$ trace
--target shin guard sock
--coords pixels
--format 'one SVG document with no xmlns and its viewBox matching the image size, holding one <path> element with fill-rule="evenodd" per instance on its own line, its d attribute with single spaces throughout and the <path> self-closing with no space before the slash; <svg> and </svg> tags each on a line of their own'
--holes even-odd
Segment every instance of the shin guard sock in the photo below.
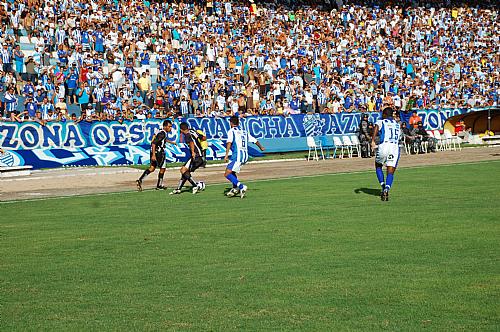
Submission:
<svg viewBox="0 0 500 332">
<path fill-rule="evenodd" d="M 142 181 L 151 173 L 149 170 L 149 169 L 146 169 L 143 173 L 139 179 L 139 181 L 143 182 Z"/>
<path fill-rule="evenodd" d="M 225 177 L 233 184 L 233 188 L 236 188 L 240 186 L 240 184 L 236 176 L 232 173 L 230 174 L 229 174 Z"/>
<path fill-rule="evenodd" d="M 390 173 L 387 174 L 387 179 L 385 187 L 386 190 L 390 190 L 393 182 L 394 176 L 394 174 Z"/>
<path fill-rule="evenodd" d="M 376 174 L 379 182 L 382 187 L 384 186 L 384 174 L 382 168 L 378 167 L 376 169 Z"/>
<path fill-rule="evenodd" d="M 197 183 L 193 180 L 191 175 L 190 172 L 187 172 L 183 174 L 183 178 L 189 182 L 193 187 L 197 185 Z"/>
<path fill-rule="evenodd" d="M 164 175 L 163 173 L 159 173 L 158 177 L 157 186 L 157 187 L 161 187 L 163 185 L 163 181 Z"/>
</svg>

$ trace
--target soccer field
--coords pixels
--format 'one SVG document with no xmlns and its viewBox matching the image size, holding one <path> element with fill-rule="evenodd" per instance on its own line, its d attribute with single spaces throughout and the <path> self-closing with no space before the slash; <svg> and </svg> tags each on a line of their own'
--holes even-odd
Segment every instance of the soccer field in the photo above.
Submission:
<svg viewBox="0 0 500 332">
<path fill-rule="evenodd" d="M 470 164 L 398 169 L 389 202 L 380 202 L 378 185 L 374 172 L 365 172 L 249 182 L 248 198 L 224 198 L 225 185 L 211 185 L 201 194 L 172 196 L 156 191 L 76 197 L 0 204 L 0 299 L 0 326 L 2 330 L 197 330 L 303 330 L 326 331 L 362 330 L 498 330 L 500 325 L 500 161 Z"/>
</svg>

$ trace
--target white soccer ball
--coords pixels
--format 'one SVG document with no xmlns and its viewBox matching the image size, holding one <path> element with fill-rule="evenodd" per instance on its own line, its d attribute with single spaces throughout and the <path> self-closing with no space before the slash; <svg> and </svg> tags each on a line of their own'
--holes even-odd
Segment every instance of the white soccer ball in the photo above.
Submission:
<svg viewBox="0 0 500 332">
<path fill-rule="evenodd" d="M 206 186 L 205 183 L 203 181 L 199 181 L 197 185 L 199 189 L 203 191 L 203 189 L 204 191 Z"/>
</svg>

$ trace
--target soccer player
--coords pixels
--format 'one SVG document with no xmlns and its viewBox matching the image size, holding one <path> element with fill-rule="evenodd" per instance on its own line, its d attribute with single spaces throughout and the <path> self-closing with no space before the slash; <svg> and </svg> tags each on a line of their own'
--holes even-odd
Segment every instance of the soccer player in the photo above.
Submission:
<svg viewBox="0 0 500 332">
<path fill-rule="evenodd" d="M 400 156 L 399 143 L 401 130 L 398 122 L 393 119 L 394 112 L 392 108 L 388 107 L 382 111 L 382 119 L 376 122 L 372 138 L 371 145 L 373 152 L 377 147 L 375 140 L 378 134 L 380 137 L 380 141 L 376 155 L 375 162 L 376 174 L 382 188 L 381 195 L 381 201 L 389 201 L 389 192 L 392 186 L 394 175 Z M 384 174 L 382 168 L 385 163 L 387 170 L 387 177 L 384 181 Z"/>
<path fill-rule="evenodd" d="M 166 188 L 163 184 L 163 180 L 164 174 L 166 170 L 166 160 L 165 149 L 166 143 L 172 144 L 176 145 L 176 142 L 167 139 L 167 133 L 171 132 L 172 128 L 172 122 L 169 120 L 165 120 L 163 123 L 163 129 L 158 132 L 153 138 L 151 143 L 150 156 L 150 167 L 144 171 L 140 178 L 136 182 L 138 190 L 141 191 L 143 190 L 142 185 L 143 180 L 150 174 L 154 172 L 157 167 L 160 167 L 156 189 L 157 190 L 165 190 Z"/>
<path fill-rule="evenodd" d="M 169 194 L 173 195 L 180 194 L 183 187 L 186 182 L 189 182 L 192 186 L 192 193 L 196 194 L 200 189 L 197 182 L 193 180 L 191 173 L 192 173 L 204 165 L 203 154 L 202 142 L 206 140 L 206 136 L 201 136 L 198 132 L 194 130 L 189 128 L 188 124 L 184 122 L 180 124 L 180 129 L 181 133 L 184 137 L 184 141 L 188 146 L 191 153 L 190 159 L 182 166 L 180 171 L 181 177 L 178 187 Z"/>
<path fill-rule="evenodd" d="M 233 115 L 230 119 L 230 124 L 231 128 L 228 132 L 228 136 L 225 156 L 224 161 L 227 162 L 229 158 L 229 151 L 232 151 L 231 161 L 229 163 L 225 171 L 224 176 L 232 183 L 233 187 L 227 194 L 228 197 L 234 197 L 239 193 L 241 198 L 245 197 L 247 190 L 247 186 L 239 182 L 236 174 L 240 172 L 241 166 L 247 162 L 249 157 L 248 150 L 248 143 L 255 143 L 261 151 L 266 150 L 258 141 L 245 130 L 239 127 L 239 118 Z"/>
</svg>

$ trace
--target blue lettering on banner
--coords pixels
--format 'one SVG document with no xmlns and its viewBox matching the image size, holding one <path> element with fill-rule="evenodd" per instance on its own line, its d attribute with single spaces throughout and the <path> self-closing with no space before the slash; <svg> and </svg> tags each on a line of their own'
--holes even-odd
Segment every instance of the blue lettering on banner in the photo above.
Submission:
<svg viewBox="0 0 500 332">
<path fill-rule="evenodd" d="M 92 128 L 90 138 L 93 144 L 93 146 L 104 146 L 109 144 L 111 139 L 110 134 L 107 127 L 104 125 L 97 125 Z"/>
<path fill-rule="evenodd" d="M 113 131 L 113 145 L 124 145 L 128 144 L 128 138 L 129 140 L 131 134 L 127 133 L 127 126 L 125 125 L 119 125 L 113 124 L 115 125 L 111 125 L 111 127 Z"/>
<path fill-rule="evenodd" d="M 7 149 L 17 149 L 19 145 L 16 133 L 18 128 L 19 127 L 14 124 L 0 124 L 0 142 L 1 142 L 0 146 Z"/>
<path fill-rule="evenodd" d="M 145 134 L 141 123 L 133 123 L 129 128 L 129 132 L 130 136 L 129 138 L 131 146 L 132 145 L 138 145 L 145 140 Z"/>
<path fill-rule="evenodd" d="M 65 133 L 63 140 L 64 142 L 63 146 L 66 147 L 81 147 L 85 146 L 85 141 L 83 137 L 83 133 L 81 132 L 80 127 L 73 123 L 66 124 Z"/>
<path fill-rule="evenodd" d="M 42 147 L 46 148 L 47 147 L 59 147 L 61 144 L 61 132 L 62 127 L 60 123 L 51 123 L 47 125 L 42 127 L 43 138 L 43 142 Z"/>
<path fill-rule="evenodd" d="M 88 165 L 148 164 L 150 160 L 149 151 L 151 139 L 162 127 L 163 120 L 152 119 L 147 121 L 115 122 L 79 122 L 49 123 L 44 126 L 36 122 L 14 123 L 0 123 L 0 146 L 11 153 L 1 163 L 16 165 L 31 165 L 35 168 Z M 294 149 L 307 149 L 304 137 L 311 136 L 338 135 L 355 133 L 359 127 L 360 113 L 337 113 L 335 114 L 299 114 L 286 117 L 276 116 L 247 117 L 241 119 L 241 124 L 252 136 L 272 143 L 273 148 L 267 151 L 274 152 L 282 152 L 291 151 L 290 139 L 301 138 L 300 143 L 292 144 Z M 209 145 L 207 152 L 207 159 L 222 159 L 225 154 L 225 138 L 230 127 L 228 118 L 191 118 L 183 120 L 173 120 L 173 130 L 166 136 L 170 140 L 178 142 L 179 146 L 167 145 L 166 153 L 168 162 L 185 161 L 189 153 L 188 147 L 180 141 L 179 126 L 181 121 L 186 121 L 194 129 L 202 130 L 206 134 Z M 458 108 L 442 110 L 418 110 L 422 120 L 427 130 L 441 129 L 447 118 L 460 114 L 464 114 L 472 110 Z M 369 113 L 370 121 L 375 122 L 380 117 L 380 113 Z M 402 121 L 406 121 L 411 114 L 401 113 Z M 250 153 L 257 153 L 253 147 Z"/>
<path fill-rule="evenodd" d="M 25 149 L 28 149 L 36 147 L 39 143 L 39 138 L 40 136 L 38 130 L 33 126 L 32 125 L 28 125 L 21 128 L 19 135 L 20 141 L 22 145 Z"/>
</svg>

